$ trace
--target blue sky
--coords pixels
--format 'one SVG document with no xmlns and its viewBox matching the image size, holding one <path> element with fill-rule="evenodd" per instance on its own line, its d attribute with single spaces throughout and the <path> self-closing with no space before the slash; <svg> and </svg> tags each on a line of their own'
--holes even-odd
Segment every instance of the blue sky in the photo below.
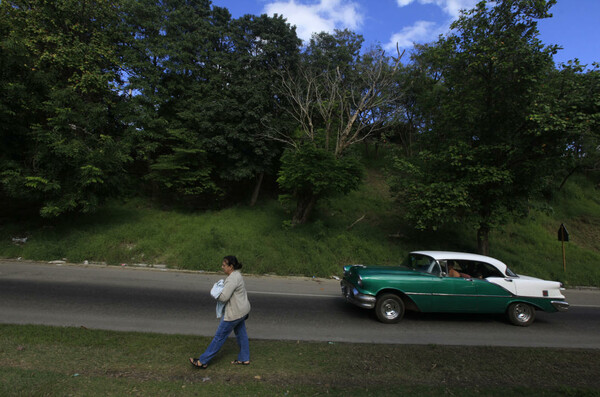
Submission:
<svg viewBox="0 0 600 397">
<path fill-rule="evenodd" d="M 396 42 L 403 48 L 410 49 L 413 42 L 424 43 L 434 41 L 438 35 L 446 33 L 449 25 L 459 14 L 460 9 L 473 7 L 479 0 L 212 0 L 214 5 L 228 8 L 234 18 L 247 14 L 282 14 L 292 25 L 296 25 L 299 37 L 305 40 L 314 32 L 348 28 L 364 36 L 366 45 L 379 43 L 388 50 L 395 50 Z M 553 18 L 539 21 L 540 37 L 545 44 L 558 44 L 564 48 L 555 56 L 556 63 L 562 63 L 577 57 L 581 63 L 591 65 L 592 62 L 600 62 L 600 0 L 558 0 L 556 5 L 552 8 Z"/>
</svg>

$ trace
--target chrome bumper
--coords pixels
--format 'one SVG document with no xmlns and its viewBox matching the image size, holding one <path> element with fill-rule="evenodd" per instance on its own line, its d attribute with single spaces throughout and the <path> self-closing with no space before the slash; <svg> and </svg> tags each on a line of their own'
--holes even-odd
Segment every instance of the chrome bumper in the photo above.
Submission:
<svg viewBox="0 0 600 397">
<path fill-rule="evenodd" d="M 568 310 L 569 308 L 569 304 L 565 301 L 551 301 L 551 303 L 555 309 L 556 308 L 559 311 L 563 312 Z"/>
<path fill-rule="evenodd" d="M 371 295 L 361 294 L 357 290 L 352 284 L 345 280 L 340 281 L 341 286 L 342 294 L 346 299 L 349 302 L 359 307 L 369 309 L 374 309 L 376 301 L 376 297 Z"/>
</svg>

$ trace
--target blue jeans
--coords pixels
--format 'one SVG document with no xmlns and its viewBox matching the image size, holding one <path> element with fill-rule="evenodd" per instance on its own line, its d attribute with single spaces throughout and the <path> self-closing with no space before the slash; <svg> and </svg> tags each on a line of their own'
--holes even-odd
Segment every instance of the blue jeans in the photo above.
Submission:
<svg viewBox="0 0 600 397">
<path fill-rule="evenodd" d="M 225 321 L 222 319 L 212 341 L 204 353 L 197 359 L 203 364 L 208 364 L 218 352 L 225 342 L 232 331 L 235 333 L 238 345 L 240 349 L 237 360 L 245 362 L 250 360 L 249 343 L 245 323 L 247 316 L 241 318 L 233 321 Z"/>
</svg>

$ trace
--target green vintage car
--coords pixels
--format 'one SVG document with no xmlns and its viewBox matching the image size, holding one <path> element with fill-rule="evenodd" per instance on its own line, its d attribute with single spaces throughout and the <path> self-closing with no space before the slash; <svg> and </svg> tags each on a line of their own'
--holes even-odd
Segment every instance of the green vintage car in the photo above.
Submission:
<svg viewBox="0 0 600 397">
<path fill-rule="evenodd" d="M 521 326 L 528 326 L 534 321 L 536 310 L 542 310 L 547 312 L 566 311 L 569 306 L 561 292 L 563 288 L 561 283 L 515 274 L 503 262 L 490 257 L 467 253 L 436 251 L 416 251 L 410 253 L 401 266 L 375 266 L 353 265 L 344 267 L 344 276 L 341 282 L 342 293 L 349 302 L 366 309 L 374 309 L 378 319 L 385 323 L 395 323 L 401 320 L 406 310 L 426 312 L 477 313 L 505 313 L 511 323 Z"/>
</svg>

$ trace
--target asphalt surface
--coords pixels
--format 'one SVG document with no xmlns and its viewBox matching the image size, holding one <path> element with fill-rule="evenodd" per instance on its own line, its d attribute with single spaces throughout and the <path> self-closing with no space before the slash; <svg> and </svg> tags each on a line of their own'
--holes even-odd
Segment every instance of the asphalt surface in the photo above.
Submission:
<svg viewBox="0 0 600 397">
<path fill-rule="evenodd" d="M 564 292 L 572 308 L 566 313 L 538 313 L 535 323 L 527 328 L 511 326 L 502 315 L 428 314 L 408 312 L 400 324 L 388 325 L 378 322 L 372 312 L 355 307 L 344 300 L 337 280 L 290 277 L 269 277 L 244 275 L 252 310 L 247 325 L 250 339 L 304 340 L 342 342 L 408 344 L 430 344 L 600 348 L 600 290 L 568 290 Z M 211 286 L 225 275 L 138 268 L 35 263 L 20 261 L 1 261 L 0 266 L 0 322 L 10 324 L 39 324 L 117 330 L 212 336 L 218 324 L 215 314 L 215 302 L 209 293 Z"/>
</svg>

